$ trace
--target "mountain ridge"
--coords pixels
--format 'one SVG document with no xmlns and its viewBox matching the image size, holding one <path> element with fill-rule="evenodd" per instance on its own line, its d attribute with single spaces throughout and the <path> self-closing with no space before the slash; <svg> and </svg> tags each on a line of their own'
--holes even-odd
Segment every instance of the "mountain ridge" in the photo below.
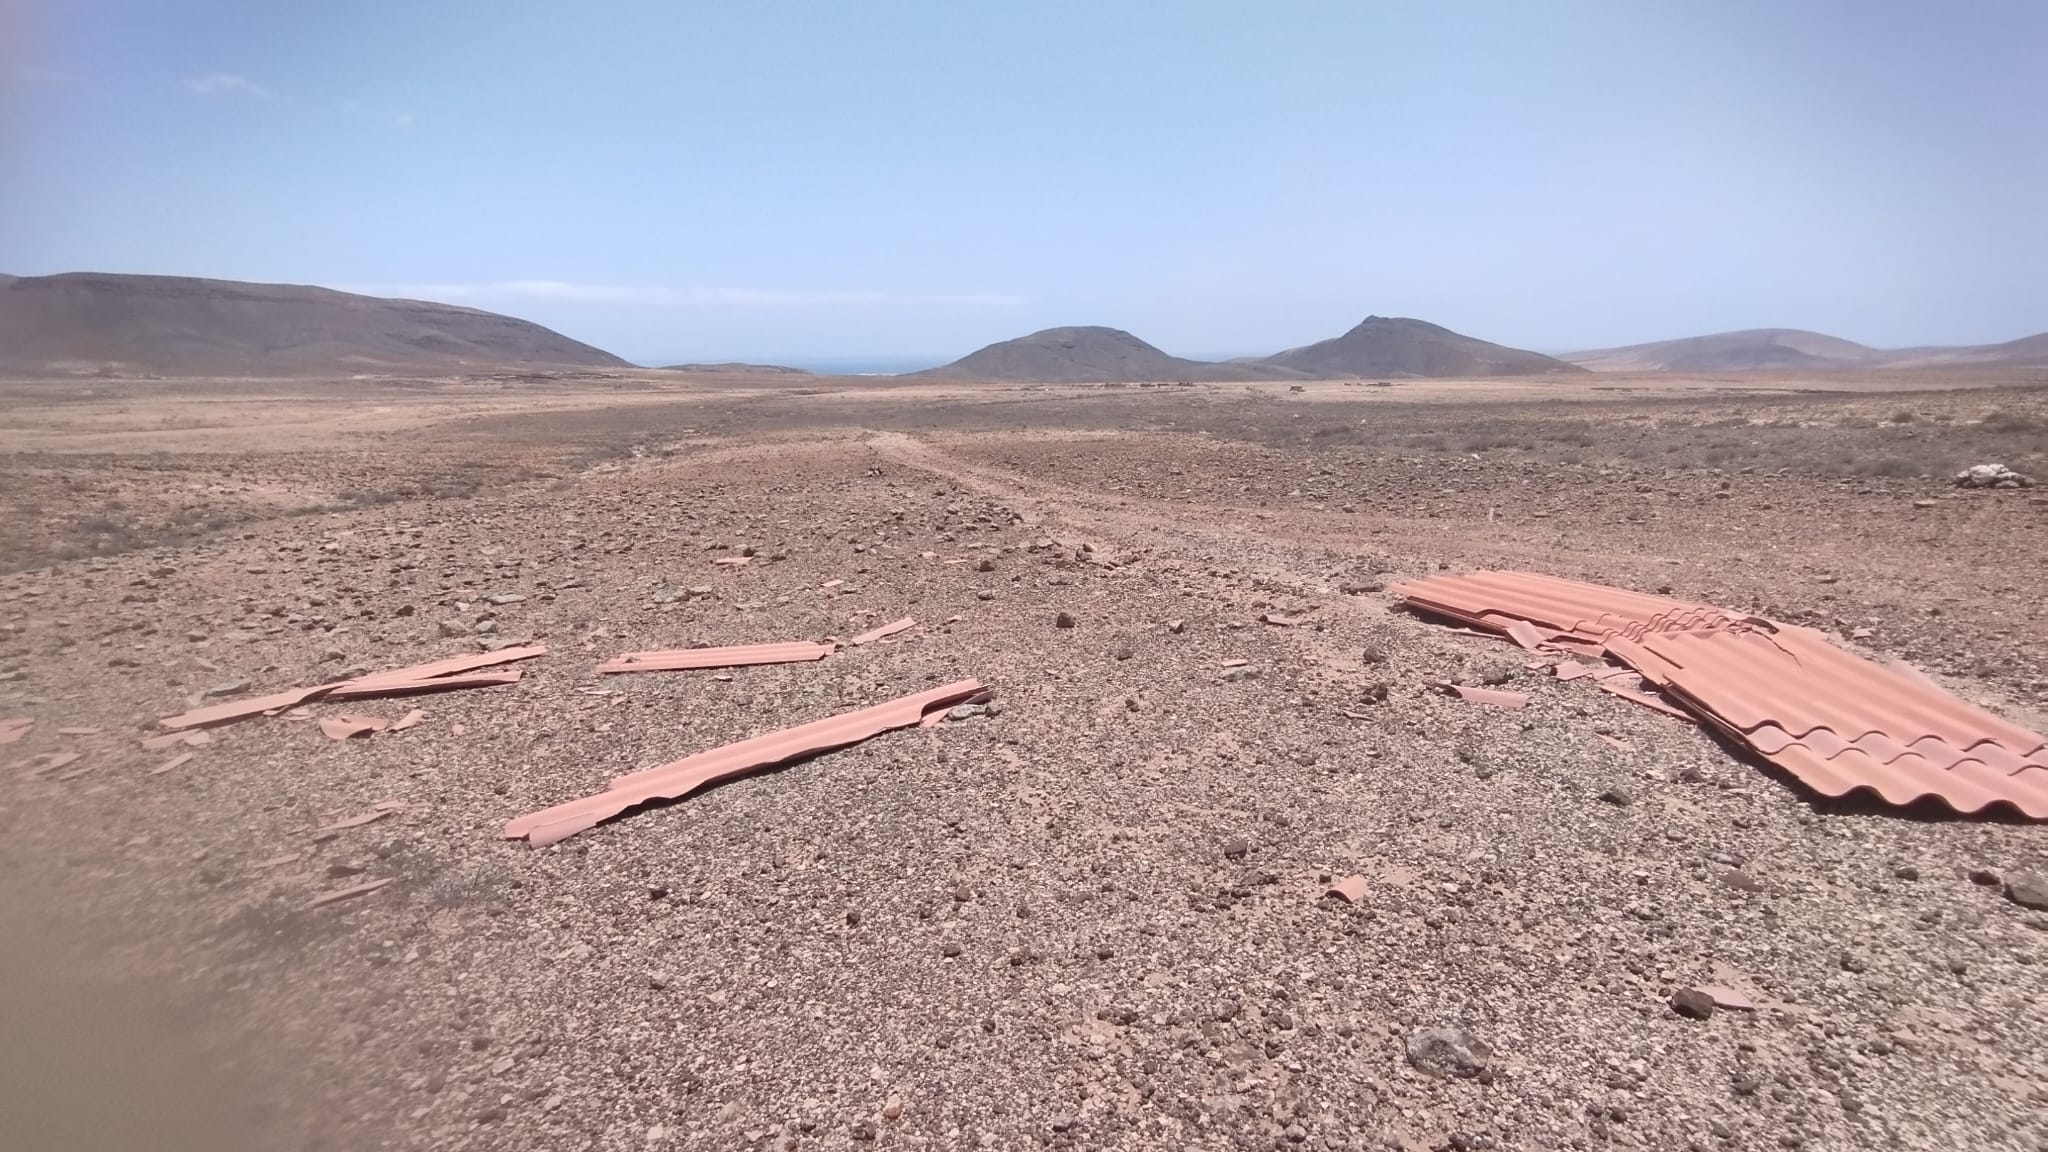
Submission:
<svg viewBox="0 0 2048 1152">
<path fill-rule="evenodd" d="M 472 368 L 534 365 L 554 367 L 631 367 L 626 360 L 531 322 L 479 309 L 433 302 L 364 296 L 321 287 L 117 273 L 77 272 L 34 277 L 0 276 L 0 370 L 71 373 L 118 371 L 173 376 L 293 375 L 341 370 Z"/>
<path fill-rule="evenodd" d="M 2048 365 L 2048 332 L 1996 344 L 1881 349 L 1810 330 L 1779 328 L 1737 330 L 1562 354 L 1562 359 L 1599 372 L 1698 372 L 1819 371 L 1980 365 L 1989 366 L 2019 366 Z"/>
</svg>

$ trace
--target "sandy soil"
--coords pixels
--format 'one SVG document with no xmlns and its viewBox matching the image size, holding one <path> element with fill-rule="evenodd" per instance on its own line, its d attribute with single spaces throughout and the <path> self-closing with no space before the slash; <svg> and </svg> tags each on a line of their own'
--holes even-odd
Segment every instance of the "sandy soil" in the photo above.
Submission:
<svg viewBox="0 0 2048 1152">
<path fill-rule="evenodd" d="M 2048 474 L 2048 394 L 2011 379 L 1968 391 L 1843 391 L 1837 381 L 1515 384 L 972 388 L 623 375 L 592 380 L 0 385 L 0 717 L 34 716 L 31 734 L 0 752 L 0 1036 L 0 1126 L 32 1147 L 355 1148 L 2032 1148 L 2048 1146 L 2048 917 L 2007 901 L 1990 875 L 2048 871 L 2041 827 L 1822 802 L 1682 723 L 1526 669 L 1508 648 L 1390 610 L 1385 583 L 1447 568 L 1518 567 L 1696 598 L 1867 638 L 2016 721 L 2048 728 L 2048 494 L 1954 490 L 1947 476 L 1986 459 Z M 539 852 L 498 838 L 503 821 L 693 751 L 971 676 L 997 686 L 996 709 L 727 784 Z M 220 728 L 205 747 L 145 752 L 139 738 L 214 687 L 282 688 L 527 638 L 550 647 L 517 686 L 309 711 L 426 712 L 419 728 L 337 744 L 292 716 Z M 626 649 L 843 636 L 908 613 L 918 629 L 817 664 L 597 679 L 594 664 Z M 1460 674 L 1503 678 L 1535 699 L 1522 713 L 1458 704 L 1427 685 Z M 1441 1028 L 1485 1046 L 1480 1075 L 1440 1077 L 1408 1053 Z M 1759 1010 L 1679 1017 L 1670 993 L 1706 981 L 1747 990 Z M 1330 875 L 1367 877 L 1359 907 L 1320 898 Z M 382 803 L 395 815 L 335 834 L 319 828 Z M 388 877 L 373 895 L 311 908 L 317 895 Z"/>
</svg>

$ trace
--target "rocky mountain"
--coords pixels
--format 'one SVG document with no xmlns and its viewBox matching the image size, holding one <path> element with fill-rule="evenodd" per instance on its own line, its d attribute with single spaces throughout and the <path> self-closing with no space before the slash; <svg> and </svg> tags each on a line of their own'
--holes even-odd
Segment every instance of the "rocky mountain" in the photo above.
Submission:
<svg viewBox="0 0 2048 1152">
<path fill-rule="evenodd" d="M 1316 377 L 1434 377 L 1453 378 L 1580 373 L 1586 369 L 1541 354 L 1485 342 L 1418 319 L 1370 316 L 1343 335 L 1267 357 L 1262 363 Z"/>
<path fill-rule="evenodd" d="M 2048 332 L 2000 344 L 1880 349 L 1820 333 L 1796 329 L 1753 329 L 1566 354 L 1563 359 L 1598 372 L 1687 372 L 1810 371 L 1917 368 L 1955 366 L 2015 367 L 2048 366 Z"/>
<path fill-rule="evenodd" d="M 1761 370 L 1811 370 L 1865 367 L 1878 363 L 1885 354 L 1865 345 L 1811 331 L 1796 329 L 1751 329 L 1605 349 L 1570 353 L 1561 358 L 1595 371 L 1676 372 L 1727 372 Z"/>
<path fill-rule="evenodd" d="M 172 277 L 93 273 L 0 278 L 0 370 L 19 372 L 114 372 L 171 375 L 280 375 L 397 369 L 445 370 L 510 366 L 626 367 L 625 360 L 530 322 L 485 311 L 438 303 L 370 297 L 315 287 Z"/>
<path fill-rule="evenodd" d="M 1051 328 L 1017 338 L 992 344 L 947 365 L 913 374 L 978 380 L 1055 383 L 1124 382 L 1293 378 L 1293 373 L 1276 373 L 1261 365 L 1218 364 L 1174 357 L 1122 330 L 1097 326 Z"/>
</svg>

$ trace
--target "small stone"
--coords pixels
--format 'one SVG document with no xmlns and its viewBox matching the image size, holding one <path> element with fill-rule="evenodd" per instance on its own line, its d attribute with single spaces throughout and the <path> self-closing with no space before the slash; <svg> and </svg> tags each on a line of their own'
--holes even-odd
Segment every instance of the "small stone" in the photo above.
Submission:
<svg viewBox="0 0 2048 1152">
<path fill-rule="evenodd" d="M 1619 807 L 1625 807 L 1632 803 L 1632 795 L 1626 790 L 1617 786 L 1605 789 L 1599 796 L 1600 801 Z"/>
<path fill-rule="evenodd" d="M 447 638 L 463 637 L 469 634 L 469 628 L 461 623 L 450 620 L 442 620 L 437 623 L 437 630 L 440 636 Z"/>
<path fill-rule="evenodd" d="M 992 560 L 984 558 L 977 565 L 977 571 L 985 573 L 992 572 L 996 569 Z"/>
<path fill-rule="evenodd" d="M 996 595 L 994 591 L 986 589 L 976 591 L 977 599 L 983 601 L 991 601 L 995 599 Z"/>
<path fill-rule="evenodd" d="M 1053 1132 L 1065 1133 L 1073 1129 L 1075 1125 L 1075 1119 L 1069 1114 L 1062 1113 L 1054 1117 L 1051 1123 Z"/>
<path fill-rule="evenodd" d="M 1168 625 L 1168 629 L 1171 634 L 1178 635 L 1184 633 L 1186 626 L 1186 621 L 1182 619 L 1177 619 L 1172 621 Z"/>
<path fill-rule="evenodd" d="M 1860 953 L 1844 951 L 1839 958 L 1839 965 L 1845 971 L 1853 973 L 1862 973 L 1867 971 L 1869 967 L 1869 959 Z"/>
<path fill-rule="evenodd" d="M 1998 887 L 2003 883 L 2003 879 L 1997 871 L 1987 868 L 1975 868 L 1968 873 L 1968 879 L 1974 884 L 1987 887 Z"/>
<path fill-rule="evenodd" d="M 857 1142 L 873 1142 L 876 1137 L 876 1128 L 872 1122 L 863 1120 L 854 1124 L 850 1131 L 851 1138 Z"/>
<path fill-rule="evenodd" d="M 1721 881 L 1725 886 L 1749 893 L 1763 893 L 1766 889 L 1762 883 L 1742 870 L 1732 869 L 1722 874 Z"/>
<path fill-rule="evenodd" d="M 1406 1057 L 1411 1065 L 1424 1073 L 1445 1078 L 1469 1078 L 1479 1076 L 1487 1070 L 1493 1053 L 1488 1045 L 1461 1029 L 1452 1027 L 1418 1029 L 1408 1034 L 1404 1043 Z"/>
<path fill-rule="evenodd" d="M 1235 860 L 1242 860 L 1248 855 L 1250 848 L 1248 841 L 1242 837 L 1234 837 L 1225 841 L 1222 846 L 1222 852 L 1228 858 Z"/>
<path fill-rule="evenodd" d="M 1894 867 L 1893 876 L 1897 879 L 1907 881 L 1917 881 L 1920 877 L 1919 869 L 1911 864 L 1902 864 Z"/>
<path fill-rule="evenodd" d="M 1696 988 L 1684 988 L 1673 994 L 1670 1000 L 1670 1007 L 1679 1015 L 1698 1020 L 1706 1020 L 1712 1016 L 1716 1007 L 1714 999 L 1710 993 Z"/>
<path fill-rule="evenodd" d="M 1951 957 L 1946 962 L 1946 968 L 1951 974 L 1958 975 L 1968 974 L 1968 962 L 1961 958 Z"/>
<path fill-rule="evenodd" d="M 204 693 L 205 697 L 214 698 L 245 694 L 251 690 L 251 683 L 246 680 L 240 680 L 207 688 Z"/>
<path fill-rule="evenodd" d="M 947 942 L 941 947 L 942 955 L 948 958 L 958 958 L 962 953 L 962 948 L 958 943 L 952 942 Z"/>
<path fill-rule="evenodd" d="M 845 920 L 848 926 L 853 927 L 858 927 L 862 919 L 861 913 L 857 910 L 849 910 L 845 915 Z"/>
<path fill-rule="evenodd" d="M 2019 873 L 2006 880 L 2003 891 L 2007 900 L 2026 908 L 2036 910 L 2048 910 L 2048 880 L 2035 873 Z"/>
<path fill-rule="evenodd" d="M 1057 628 L 1066 629 L 1072 629 L 1075 625 L 1075 618 L 1064 610 L 1056 614 L 1054 622 Z"/>
<path fill-rule="evenodd" d="M 881 1114 L 884 1120 L 893 1122 L 899 1119 L 903 1113 L 904 1107 L 900 1100 L 892 1099 L 884 1106 Z"/>
</svg>

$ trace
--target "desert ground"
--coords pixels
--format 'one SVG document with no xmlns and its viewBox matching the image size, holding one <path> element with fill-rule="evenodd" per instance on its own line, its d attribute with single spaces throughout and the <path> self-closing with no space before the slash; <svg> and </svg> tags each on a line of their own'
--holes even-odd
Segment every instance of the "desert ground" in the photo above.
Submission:
<svg viewBox="0 0 2048 1152">
<path fill-rule="evenodd" d="M 1524 652 L 1396 609 L 1387 585 L 1436 572 L 1508 567 L 1668 594 L 1826 629 L 1873 656 L 1908 658 L 1958 694 L 2037 730 L 2048 728 L 2048 490 L 1961 491 L 1951 474 L 1983 461 L 2048 475 L 2048 378 L 1897 375 L 1086 387 L 700 376 L 623 371 L 305 381 L 16 380 L 0 384 L 0 713 L 36 724 L 0 754 L 0 1126 L 20 1148 L 307 1149 L 1972 1149 L 2048 1148 L 2048 915 L 2007 899 L 2000 878 L 2048 871 L 2048 830 L 2022 821 L 1820 800 L 1693 726 L 1526 666 Z M 544 850 L 499 836 L 505 821 L 689 753 L 970 677 L 996 690 L 986 713 L 898 732 L 641 811 Z M 510 642 L 545 644 L 517 685 L 308 710 L 214 729 L 203 747 L 144 750 L 158 719 L 230 691 L 267 692 Z M 907 614 L 915 629 L 813 663 L 599 678 L 595 664 L 625 650 L 845 637 Z M 397 717 L 417 707 L 418 727 L 336 742 L 313 722 L 343 710 Z M 1501 681 L 1534 697 L 1522 712 L 1462 703 L 1431 683 Z M 1672 992 L 1706 982 L 1740 990 L 1755 1010 L 1678 1015 Z M 1356 906 L 1323 896 L 1332 876 L 1366 878 Z"/>
</svg>

